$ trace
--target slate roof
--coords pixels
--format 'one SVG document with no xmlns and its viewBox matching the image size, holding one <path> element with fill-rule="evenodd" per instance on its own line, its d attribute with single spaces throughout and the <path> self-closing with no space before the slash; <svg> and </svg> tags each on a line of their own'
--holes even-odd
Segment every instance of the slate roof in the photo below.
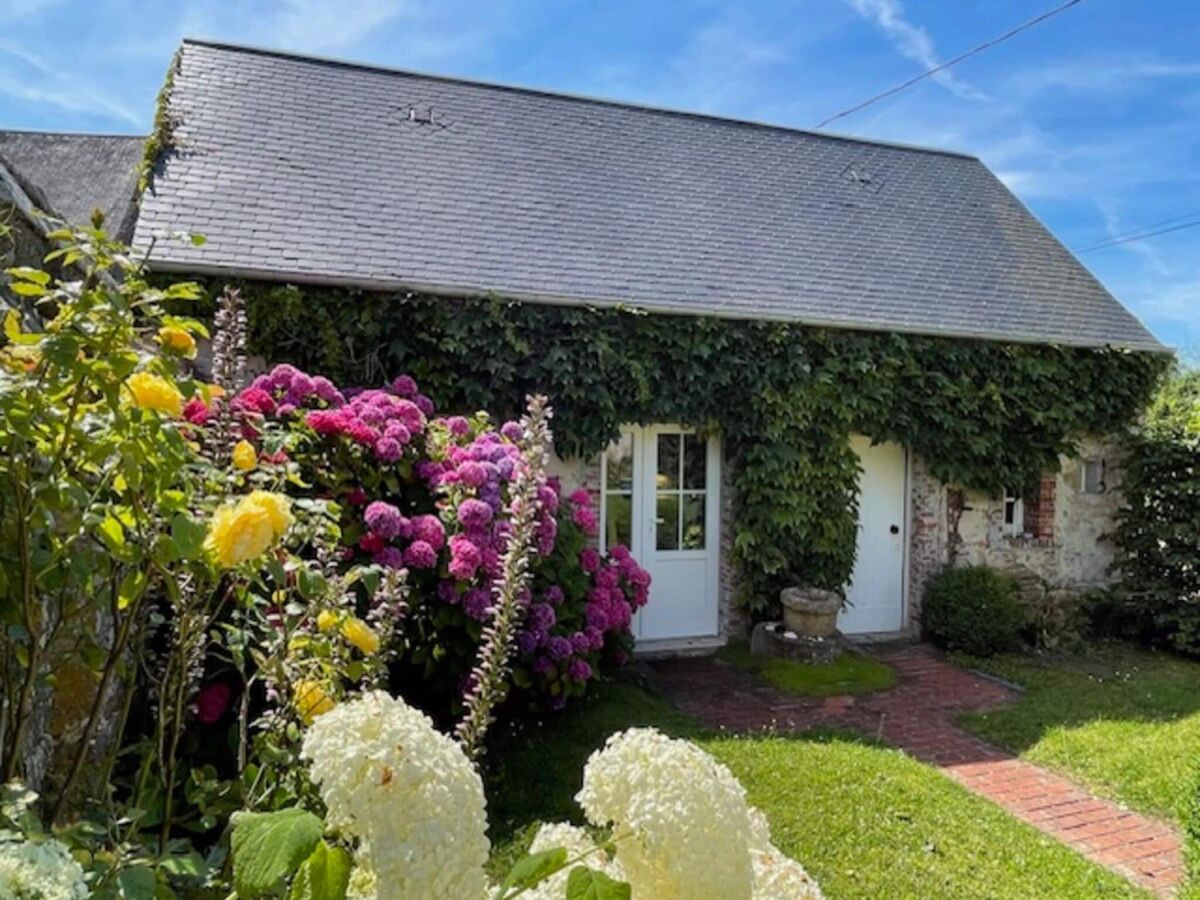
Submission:
<svg viewBox="0 0 1200 900">
<path fill-rule="evenodd" d="M 41 210 L 76 225 L 87 225 L 93 209 L 98 208 L 105 212 L 106 227 L 110 234 L 124 241 L 131 238 L 135 219 L 138 170 L 146 140 L 144 136 L 95 135 L 0 130 L 0 161 L 18 180 Z"/>
<path fill-rule="evenodd" d="M 800 321 L 830 326 L 1023 341 L 1161 349 L 1161 345 L 1031 214 L 978 159 L 965 155 L 213 43 L 185 41 L 169 102 L 176 148 L 163 158 L 136 225 L 138 243 L 167 231 L 190 230 L 208 237 L 201 248 L 179 241 L 158 242 L 152 264 L 167 270 L 463 295 L 493 292 L 516 299 L 555 303 L 632 304 L 654 312 Z"/>
</svg>

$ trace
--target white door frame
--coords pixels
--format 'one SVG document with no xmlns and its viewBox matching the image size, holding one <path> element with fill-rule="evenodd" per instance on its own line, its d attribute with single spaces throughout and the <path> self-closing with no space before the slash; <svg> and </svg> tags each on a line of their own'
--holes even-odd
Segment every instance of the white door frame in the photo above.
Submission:
<svg viewBox="0 0 1200 900">
<path fill-rule="evenodd" d="M 645 426 L 623 426 L 620 431 L 631 436 L 633 461 L 630 550 L 636 559 L 653 571 L 653 556 L 658 553 L 669 553 L 673 561 L 704 560 L 706 564 L 706 587 L 705 606 L 712 609 L 711 621 L 698 632 L 678 635 L 665 639 L 719 636 L 720 630 L 721 476 L 722 455 L 719 434 L 710 434 L 706 442 L 705 529 L 706 545 L 704 550 L 656 551 L 655 546 L 656 513 L 652 480 L 657 470 L 657 435 L 664 433 L 696 434 L 697 429 L 668 423 Z M 606 552 L 607 528 L 608 461 L 606 452 L 600 455 L 600 551 Z M 633 625 L 635 639 L 654 640 L 643 636 L 643 616 L 639 611 Z M 654 603 L 654 586 L 652 582 L 650 604 Z"/>
</svg>

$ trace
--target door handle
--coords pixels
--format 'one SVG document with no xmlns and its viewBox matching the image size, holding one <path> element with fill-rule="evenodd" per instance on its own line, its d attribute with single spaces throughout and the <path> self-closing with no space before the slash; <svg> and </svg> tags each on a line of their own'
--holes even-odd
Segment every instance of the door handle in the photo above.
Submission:
<svg viewBox="0 0 1200 900">
<path fill-rule="evenodd" d="M 899 534 L 900 529 L 898 525 L 894 524 L 891 525 L 889 530 L 891 534 L 895 535 Z"/>
</svg>

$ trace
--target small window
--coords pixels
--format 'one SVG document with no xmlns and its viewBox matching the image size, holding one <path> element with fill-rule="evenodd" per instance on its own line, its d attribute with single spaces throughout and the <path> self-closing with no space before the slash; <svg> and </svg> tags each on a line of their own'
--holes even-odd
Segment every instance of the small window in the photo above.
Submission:
<svg viewBox="0 0 1200 900">
<path fill-rule="evenodd" d="M 1086 494 L 1100 494 L 1106 492 L 1106 483 L 1105 460 L 1098 458 L 1083 459 L 1081 470 L 1081 491 Z"/>
<path fill-rule="evenodd" d="M 1024 534 L 1024 501 L 1020 491 L 1010 488 L 1005 490 L 1003 506 L 1003 518 L 1004 530 L 1006 534 L 1016 536 Z"/>
</svg>

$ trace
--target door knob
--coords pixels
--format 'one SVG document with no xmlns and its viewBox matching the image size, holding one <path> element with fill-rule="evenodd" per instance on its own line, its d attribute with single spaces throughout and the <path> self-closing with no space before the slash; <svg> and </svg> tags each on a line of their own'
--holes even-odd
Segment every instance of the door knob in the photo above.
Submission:
<svg viewBox="0 0 1200 900">
<path fill-rule="evenodd" d="M 892 524 L 889 529 L 891 534 L 895 535 L 899 533 L 900 529 L 898 525 Z"/>
</svg>

